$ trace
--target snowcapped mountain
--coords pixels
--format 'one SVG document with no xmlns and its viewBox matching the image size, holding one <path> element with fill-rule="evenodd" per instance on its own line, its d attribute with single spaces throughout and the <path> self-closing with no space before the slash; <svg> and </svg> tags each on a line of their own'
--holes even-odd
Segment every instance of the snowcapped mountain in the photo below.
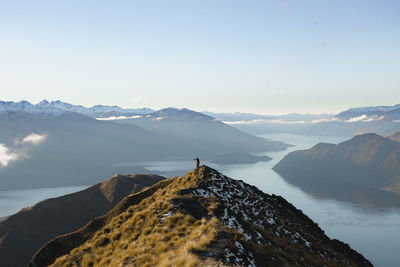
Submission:
<svg viewBox="0 0 400 267">
<path fill-rule="evenodd" d="M 55 108 L 67 111 L 75 112 L 80 113 L 87 116 L 94 117 L 105 117 L 109 116 L 128 115 L 147 114 L 153 112 L 154 110 L 148 108 L 128 109 L 124 109 L 118 106 L 95 105 L 95 106 L 89 108 L 79 105 L 74 105 L 57 100 L 57 101 L 48 102 L 47 100 L 44 100 L 35 106 L 49 108 Z"/>
<path fill-rule="evenodd" d="M 312 125 L 298 131 L 297 134 L 314 135 L 351 136 L 366 133 L 376 133 L 385 136 L 390 135 L 400 130 L 400 103 L 399 105 L 387 106 L 365 107 L 351 108 L 327 119 L 318 120 Z"/>
<path fill-rule="evenodd" d="M 335 114 L 335 118 L 346 120 L 364 115 L 369 117 L 376 116 L 383 116 L 388 115 L 394 112 L 395 113 L 399 113 L 400 109 L 400 104 L 397 105 L 387 106 L 363 107 L 351 108 L 336 115 Z"/>
<path fill-rule="evenodd" d="M 351 108 L 346 112 L 351 112 L 356 113 L 354 112 L 362 113 L 381 112 L 388 112 L 400 108 L 400 104 L 396 104 L 398 105 L 387 106 L 383 106 L 367 107 L 363 107 Z"/>
<path fill-rule="evenodd" d="M 3 118 L 22 118 L 29 119 L 36 118 L 56 119 L 63 118 L 86 119 L 90 119 L 83 115 L 79 113 L 61 109 L 56 107 L 49 106 L 45 107 L 45 106 L 34 105 L 27 101 L 14 102 L 10 102 L 0 101 L 0 115 Z"/>
<path fill-rule="evenodd" d="M 58 100 L 50 102 L 46 100 L 44 100 L 39 103 L 35 105 L 27 101 L 14 102 L 10 102 L 0 101 L 0 113 L 20 113 L 41 114 L 49 116 L 59 117 L 68 114 L 71 116 L 74 113 L 83 115 L 89 117 L 95 118 L 99 117 L 122 116 L 122 115 L 129 116 L 140 114 L 147 114 L 153 112 L 154 110 L 148 108 L 130 109 L 124 109 L 120 107 L 116 106 L 112 106 L 96 105 L 92 107 L 88 108 L 80 105 L 75 105 L 63 102 Z"/>
<path fill-rule="evenodd" d="M 52 107 L 46 107 L 46 108 L 31 104 L 30 102 L 26 101 L 14 102 L 10 102 L 0 101 L 0 112 L 15 112 L 34 113 L 55 112 L 61 112 L 61 110 L 57 108 Z"/>
</svg>

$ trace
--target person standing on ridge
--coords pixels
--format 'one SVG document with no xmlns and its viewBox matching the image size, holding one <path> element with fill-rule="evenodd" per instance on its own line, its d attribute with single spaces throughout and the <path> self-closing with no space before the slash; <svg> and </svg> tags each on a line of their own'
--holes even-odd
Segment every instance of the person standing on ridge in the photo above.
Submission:
<svg viewBox="0 0 400 267">
<path fill-rule="evenodd" d="M 196 168 L 199 168 L 200 164 L 200 161 L 198 157 L 196 157 L 196 158 L 192 160 L 196 161 Z"/>
</svg>

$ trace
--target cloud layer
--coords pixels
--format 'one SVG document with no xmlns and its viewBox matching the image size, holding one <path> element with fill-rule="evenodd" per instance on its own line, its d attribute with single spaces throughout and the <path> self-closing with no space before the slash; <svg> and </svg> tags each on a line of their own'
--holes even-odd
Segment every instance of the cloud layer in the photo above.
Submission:
<svg viewBox="0 0 400 267">
<path fill-rule="evenodd" d="M 7 166 L 10 162 L 18 159 L 18 154 L 10 152 L 9 148 L 7 148 L 4 144 L 0 144 L 0 166 L 4 166 L 3 167 Z"/>
<path fill-rule="evenodd" d="M 8 148 L 5 144 L 0 143 L 0 167 L 7 167 L 11 162 L 22 159 L 28 157 L 28 154 L 26 152 L 27 146 L 32 145 L 40 145 L 46 140 L 47 136 L 46 134 L 42 134 L 31 133 L 24 138 L 22 139 L 15 139 L 14 144 L 18 145 L 16 149 L 12 149 Z"/>
<path fill-rule="evenodd" d="M 33 133 L 31 133 L 22 140 L 23 143 L 29 143 L 33 145 L 38 145 L 45 141 L 45 140 L 47 137 L 47 135 L 41 135 Z"/>
</svg>

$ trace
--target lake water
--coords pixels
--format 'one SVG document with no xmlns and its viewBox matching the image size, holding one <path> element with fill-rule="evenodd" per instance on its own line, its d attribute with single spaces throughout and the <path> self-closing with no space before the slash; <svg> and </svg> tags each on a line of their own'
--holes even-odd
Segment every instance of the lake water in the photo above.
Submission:
<svg viewBox="0 0 400 267">
<path fill-rule="evenodd" d="M 39 189 L 18 190 L 8 191 L 0 191 L 0 222 L 2 217 L 5 217 L 13 214 L 19 211 L 20 209 L 34 205 L 36 203 L 45 199 L 52 198 L 64 195 L 85 189 L 89 186 L 71 186 L 69 187 L 43 188 Z"/>
<path fill-rule="evenodd" d="M 357 205 L 334 200 L 324 200 L 315 198 L 307 194 L 297 187 L 288 183 L 271 169 L 274 165 L 288 153 L 295 150 L 308 148 L 319 142 L 337 143 L 346 140 L 346 138 L 332 137 L 319 137 L 299 136 L 288 134 L 269 134 L 262 137 L 269 139 L 287 142 L 295 146 L 285 151 L 277 152 L 261 153 L 273 157 L 272 161 L 253 164 L 229 165 L 219 165 L 206 162 L 204 163 L 230 177 L 243 180 L 248 183 L 256 186 L 266 193 L 280 195 L 293 204 L 296 208 L 300 209 L 320 226 L 329 237 L 338 239 L 349 244 L 354 249 L 360 252 L 376 266 L 389 267 L 400 267 L 400 209 L 391 209 L 377 208 L 365 205 Z M 41 200 L 62 195 L 81 190 L 87 187 L 65 187 L 61 188 L 54 188 L 0 192 L 0 217 L 7 216 L 16 212 L 24 207 L 32 205 Z M 121 163 L 125 166 L 138 165 L 143 166 L 153 171 L 178 172 L 184 173 L 195 166 L 192 160 L 187 161 L 164 161 L 140 163 Z"/>
<path fill-rule="evenodd" d="M 243 180 L 248 183 L 256 186 L 266 193 L 280 195 L 293 204 L 296 208 L 300 209 L 321 227 L 330 238 L 334 238 L 349 244 L 354 249 L 362 254 L 376 266 L 389 267 L 400 267 L 400 209 L 390 208 L 386 209 L 365 205 L 357 205 L 335 200 L 317 199 L 307 194 L 297 187 L 286 182 L 282 177 L 272 170 L 272 167 L 291 151 L 310 148 L 319 142 L 338 143 L 349 138 L 344 137 L 308 136 L 300 136 L 288 134 L 269 134 L 261 136 L 267 139 L 282 141 L 294 145 L 285 151 L 277 152 L 260 153 L 259 155 L 268 155 L 274 159 L 270 161 L 253 164 L 227 165 L 220 165 L 207 162 L 202 162 L 230 177 Z M 156 171 L 175 171 L 180 170 L 184 173 L 195 166 L 193 160 L 175 162 L 171 161 L 142 163 L 144 167 Z"/>
</svg>

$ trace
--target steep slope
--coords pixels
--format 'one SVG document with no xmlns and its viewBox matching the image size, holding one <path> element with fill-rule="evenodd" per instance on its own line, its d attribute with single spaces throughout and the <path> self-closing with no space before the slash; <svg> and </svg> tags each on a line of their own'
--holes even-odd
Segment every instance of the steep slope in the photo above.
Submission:
<svg viewBox="0 0 400 267">
<path fill-rule="evenodd" d="M 73 231 L 81 227 L 90 221 L 90 220 L 107 212 L 125 197 L 130 194 L 138 192 L 145 187 L 152 185 L 164 179 L 160 176 L 148 175 L 138 175 L 128 176 L 116 175 L 111 178 L 103 182 L 93 186 L 85 190 L 64 196 L 45 200 L 31 207 L 25 208 L 16 214 L 9 217 L 4 221 L 0 223 L 0 265 L 9 267 L 16 266 L 26 266 L 35 252 L 47 241 L 59 235 Z"/>
<path fill-rule="evenodd" d="M 189 172 L 185 177 L 171 178 L 127 197 L 108 213 L 95 219 L 78 231 L 55 238 L 42 247 L 33 257 L 30 266 L 68 266 L 72 265 L 87 266 L 273 266 L 373 266 L 364 258 L 341 241 L 329 239 L 319 227 L 306 216 L 281 197 L 263 193 L 255 187 L 227 177 L 208 167 L 204 166 Z"/>
<path fill-rule="evenodd" d="M 320 143 L 310 149 L 292 152 L 285 156 L 273 169 L 283 176 L 287 180 L 313 193 L 330 194 L 335 195 L 339 194 L 343 197 L 351 198 L 350 192 L 359 198 L 360 201 L 370 201 L 372 204 L 398 206 L 400 205 L 400 196 L 390 192 L 386 192 L 381 190 L 391 191 L 400 193 L 397 187 L 400 181 L 400 144 L 389 139 L 375 134 L 365 134 L 354 137 L 350 140 L 341 143 L 337 145 Z"/>
<path fill-rule="evenodd" d="M 400 132 L 397 132 L 395 133 L 388 137 L 392 140 L 398 142 L 400 142 Z"/>
</svg>

